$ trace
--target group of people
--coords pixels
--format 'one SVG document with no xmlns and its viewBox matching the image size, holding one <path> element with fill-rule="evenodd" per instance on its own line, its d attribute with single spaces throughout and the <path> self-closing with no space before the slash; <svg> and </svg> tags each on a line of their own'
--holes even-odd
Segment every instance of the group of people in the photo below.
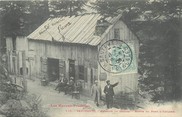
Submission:
<svg viewBox="0 0 182 117">
<path fill-rule="evenodd" d="M 81 89 L 81 85 L 79 83 L 75 83 L 74 80 L 74 78 L 72 77 L 70 77 L 69 82 L 67 78 L 63 77 L 59 80 L 59 82 L 57 86 L 56 86 L 55 90 L 58 90 L 60 94 L 61 91 L 64 91 L 65 95 L 69 93 L 70 92 L 74 91 L 75 90 L 80 90 Z M 76 88 L 78 89 L 75 89 Z"/>
<path fill-rule="evenodd" d="M 65 95 L 75 90 L 80 90 L 81 88 L 81 84 L 77 83 L 74 82 L 74 78 L 72 77 L 71 76 L 69 82 L 68 79 L 64 77 L 62 77 L 55 89 L 56 90 L 58 90 L 60 94 L 60 91 L 64 91 Z M 119 82 L 118 82 L 114 84 L 110 84 L 110 80 L 107 80 L 106 82 L 106 86 L 104 88 L 104 92 L 106 96 L 106 102 L 107 108 L 112 108 L 113 102 L 114 93 L 114 89 L 113 88 L 118 85 Z M 91 91 L 91 95 L 96 105 L 99 106 L 101 97 L 101 90 L 98 84 L 98 83 L 97 79 L 92 86 Z M 76 89 L 77 88 L 79 89 Z"/>
<path fill-rule="evenodd" d="M 111 108 L 112 108 L 113 102 L 114 93 L 114 89 L 113 88 L 118 85 L 119 82 L 118 82 L 114 84 L 110 84 L 110 80 L 107 80 L 106 82 L 107 84 L 104 88 L 104 92 L 106 96 L 106 104 L 108 109 Z M 97 106 L 99 106 L 100 97 L 101 91 L 98 84 L 98 81 L 95 81 L 95 82 L 91 89 L 91 95 L 93 98 L 93 99 Z"/>
</svg>

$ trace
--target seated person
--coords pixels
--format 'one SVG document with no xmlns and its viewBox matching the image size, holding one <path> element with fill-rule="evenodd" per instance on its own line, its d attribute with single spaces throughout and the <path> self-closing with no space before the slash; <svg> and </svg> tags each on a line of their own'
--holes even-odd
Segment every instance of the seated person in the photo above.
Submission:
<svg viewBox="0 0 182 117">
<path fill-rule="evenodd" d="M 61 85 L 61 81 L 59 79 L 59 82 L 55 89 L 56 91 Z"/>
<path fill-rule="evenodd" d="M 63 91 L 66 86 L 68 81 L 67 78 L 63 78 L 63 79 L 64 80 L 60 81 L 59 82 L 55 89 L 56 91 L 58 88 L 60 94 L 61 88 Z"/>
<path fill-rule="evenodd" d="M 72 92 L 74 89 L 74 84 L 75 84 L 72 77 L 71 76 L 70 81 L 65 88 L 65 96 L 68 92 Z"/>
<path fill-rule="evenodd" d="M 82 85 L 80 81 L 79 80 L 76 84 L 76 89 L 74 90 L 78 91 L 81 91 L 82 87 Z"/>
</svg>

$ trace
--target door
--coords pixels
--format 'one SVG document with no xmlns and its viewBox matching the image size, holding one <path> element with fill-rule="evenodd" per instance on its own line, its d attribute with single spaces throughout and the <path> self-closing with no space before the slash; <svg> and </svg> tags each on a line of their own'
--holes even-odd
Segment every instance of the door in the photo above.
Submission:
<svg viewBox="0 0 182 117">
<path fill-rule="evenodd" d="M 52 81 L 59 80 L 59 60 L 58 59 L 48 58 L 48 75 L 49 81 Z"/>
</svg>

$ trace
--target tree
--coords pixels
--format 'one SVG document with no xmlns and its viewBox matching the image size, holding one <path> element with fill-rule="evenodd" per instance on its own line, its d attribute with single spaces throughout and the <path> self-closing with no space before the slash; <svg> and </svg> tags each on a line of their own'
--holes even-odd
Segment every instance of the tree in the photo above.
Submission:
<svg viewBox="0 0 182 117">
<path fill-rule="evenodd" d="M 27 11 L 25 13 L 24 23 L 25 21 L 25 27 L 24 27 L 27 32 L 25 33 L 26 35 L 31 33 L 33 31 L 49 18 L 50 14 L 49 9 L 49 5 L 47 0 L 42 0 L 44 1 L 29 1 L 31 2 L 24 1 L 24 4 L 26 4 Z"/>
<path fill-rule="evenodd" d="M 17 85 L 12 83 L 12 80 L 6 67 L 7 66 L 6 59 L 6 55 L 1 56 L 0 54 L 0 116 L 13 117 L 48 117 L 47 112 L 46 114 L 44 109 L 43 109 L 41 105 L 41 98 L 33 94 L 29 94 L 22 91 L 24 91 L 21 86 Z"/>
<path fill-rule="evenodd" d="M 140 38 L 139 72 L 142 75 L 139 80 L 140 82 L 140 89 L 143 91 L 150 92 L 153 97 L 151 101 L 166 100 L 176 100 L 182 98 L 181 90 L 181 86 L 179 82 L 181 81 L 181 75 L 180 73 L 182 70 L 181 60 L 182 56 L 179 51 L 181 44 L 180 38 L 181 30 L 180 22 L 182 7 L 182 1 L 178 0 L 137 0 L 133 1 L 127 0 L 111 0 L 113 1 L 105 0 L 97 0 L 94 4 L 93 2 L 94 7 L 98 12 L 106 17 L 109 16 L 118 15 L 121 10 L 123 14 L 122 19 L 135 33 L 137 33 Z"/>
<path fill-rule="evenodd" d="M 49 16 L 48 1 L 0 1 L 0 35 L 1 43 L 3 43 L 4 44 L 0 47 L 5 46 L 5 36 L 9 36 L 13 38 L 13 40 L 15 40 L 17 36 L 25 36 L 29 34 L 34 30 L 48 18 Z"/>
<path fill-rule="evenodd" d="M 68 16 L 77 15 L 84 11 L 85 11 L 83 7 L 86 4 L 87 0 L 59 0 L 55 1 L 50 1 L 50 6 L 49 4 L 51 16 L 53 17 L 64 16 Z"/>
<path fill-rule="evenodd" d="M 68 0 L 54 1 L 50 1 L 50 2 L 46 0 L 40 1 L 36 1 L 32 0 L 30 1 L 0 1 L 0 37 L 3 44 L 4 42 L 4 44 L 0 46 L 5 46 L 5 36 L 10 36 L 15 40 L 18 35 L 21 36 L 25 36 L 29 34 L 39 26 L 46 20 L 51 16 L 53 17 L 64 16 L 68 16 L 77 15 L 84 11 L 84 10 L 83 6 L 86 4 L 87 0 L 81 0 L 83 1 L 77 0 Z"/>
<path fill-rule="evenodd" d="M 27 30 L 32 27 L 32 24 L 34 27 L 34 24 L 39 25 L 49 17 L 48 1 L 0 1 L 1 2 L 0 6 L 1 10 L 1 22 L 0 22 L 3 30 L 3 34 L 6 35 L 10 36 L 13 35 L 26 35 L 27 33 L 31 33 Z"/>
</svg>

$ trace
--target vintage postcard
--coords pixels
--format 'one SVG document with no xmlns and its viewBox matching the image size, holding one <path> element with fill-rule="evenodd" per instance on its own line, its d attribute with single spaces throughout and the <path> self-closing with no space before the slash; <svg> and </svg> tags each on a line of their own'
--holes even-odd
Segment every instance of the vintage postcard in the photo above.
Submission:
<svg viewBox="0 0 182 117">
<path fill-rule="evenodd" d="M 182 117 L 182 76 L 182 25 L 182 0 L 41 0 L 37 1 L 33 0 L 21 1 L 11 0 L 13 1 L 0 1 L 0 100 L 0 117 L 79 117 L 83 116 L 98 117 L 154 117 Z"/>
</svg>

